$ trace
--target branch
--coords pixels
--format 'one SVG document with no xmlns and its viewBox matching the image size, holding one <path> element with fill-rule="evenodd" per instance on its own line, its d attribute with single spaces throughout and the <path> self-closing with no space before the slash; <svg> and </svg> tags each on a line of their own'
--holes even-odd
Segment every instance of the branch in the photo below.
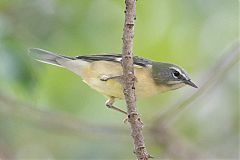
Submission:
<svg viewBox="0 0 240 160">
<path fill-rule="evenodd" d="M 125 14 L 125 20 L 123 36 L 122 40 L 123 40 L 122 56 L 123 78 L 124 80 L 123 85 L 125 98 L 127 106 L 128 120 L 131 126 L 131 134 L 134 141 L 134 146 L 135 150 L 134 153 L 135 153 L 138 160 L 146 160 L 151 157 L 148 153 L 145 146 L 142 130 L 143 125 L 137 112 L 136 105 L 135 84 L 135 80 L 133 64 L 133 49 L 134 27 L 134 21 L 136 18 L 136 0 L 125 0 L 126 7 Z"/>
</svg>

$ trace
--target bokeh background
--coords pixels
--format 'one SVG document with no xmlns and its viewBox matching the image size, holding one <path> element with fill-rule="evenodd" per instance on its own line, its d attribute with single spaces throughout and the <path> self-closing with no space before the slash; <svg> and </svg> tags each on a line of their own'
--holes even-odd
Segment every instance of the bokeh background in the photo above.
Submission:
<svg viewBox="0 0 240 160">
<path fill-rule="evenodd" d="M 36 47 L 71 56 L 101 53 L 121 53 L 124 15 L 124 0 L 70 0 L 66 1 L 56 0 L 0 0 L 0 159 L 126 159 L 134 159 L 132 141 L 130 134 L 129 125 L 123 124 L 124 116 L 106 108 L 104 105 L 106 98 L 93 90 L 81 81 L 79 77 L 66 70 L 34 61 L 27 53 L 28 48 Z M 138 0 L 134 50 L 135 55 L 141 56 L 155 60 L 178 64 L 187 70 L 196 84 L 200 86 L 198 90 L 188 87 L 184 88 L 145 99 L 138 99 L 138 108 L 144 123 L 144 129 L 145 139 L 148 151 L 158 159 L 164 158 L 181 159 L 238 159 L 239 147 L 238 141 L 239 131 L 239 71 L 238 56 L 231 52 L 237 52 L 233 45 L 239 38 L 239 26 L 238 1 L 234 0 L 144 0 Z M 125 101 L 121 101 L 116 104 L 125 110 Z M 187 99 L 189 100 L 177 109 L 173 109 Z M 169 109 L 172 114 L 164 115 Z M 189 99 L 192 94 L 196 95 Z"/>
</svg>

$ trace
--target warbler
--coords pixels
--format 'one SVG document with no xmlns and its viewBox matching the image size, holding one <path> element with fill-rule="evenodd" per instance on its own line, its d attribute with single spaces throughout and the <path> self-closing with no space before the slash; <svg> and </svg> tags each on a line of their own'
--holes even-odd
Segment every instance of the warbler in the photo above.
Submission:
<svg viewBox="0 0 240 160">
<path fill-rule="evenodd" d="M 42 49 L 34 48 L 30 48 L 29 53 L 38 61 L 54 65 L 65 68 L 73 72 L 81 77 L 85 83 L 86 83 L 91 87 L 109 98 L 106 102 L 106 106 L 113 109 L 121 112 L 127 114 L 126 112 L 114 106 L 115 99 L 124 99 L 123 89 L 122 66 L 121 67 L 122 55 L 120 54 L 108 54 L 94 55 L 84 56 L 70 57 L 53 53 Z M 159 93 L 177 89 L 182 87 L 185 85 L 189 85 L 195 88 L 198 88 L 191 80 L 186 72 L 181 68 L 176 65 L 168 63 L 158 62 L 140 57 L 134 56 L 133 58 L 136 81 L 135 85 L 137 97 L 146 97 L 155 95 Z"/>
</svg>

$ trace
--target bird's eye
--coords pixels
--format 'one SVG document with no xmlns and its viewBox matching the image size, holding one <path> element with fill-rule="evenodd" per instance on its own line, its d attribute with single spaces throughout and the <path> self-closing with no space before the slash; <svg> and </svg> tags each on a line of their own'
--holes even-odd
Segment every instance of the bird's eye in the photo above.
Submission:
<svg viewBox="0 0 240 160">
<path fill-rule="evenodd" d="M 180 75 L 180 73 L 178 71 L 174 71 L 173 73 L 174 77 L 179 77 Z"/>
</svg>

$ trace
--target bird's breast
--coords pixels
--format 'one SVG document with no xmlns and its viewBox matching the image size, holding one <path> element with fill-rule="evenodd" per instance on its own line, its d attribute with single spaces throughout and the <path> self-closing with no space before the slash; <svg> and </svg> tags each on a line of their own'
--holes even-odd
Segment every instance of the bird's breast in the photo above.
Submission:
<svg viewBox="0 0 240 160">
<path fill-rule="evenodd" d="M 83 69 L 82 75 L 81 75 L 85 83 L 86 83 L 91 87 L 101 93 L 105 95 L 110 97 L 114 97 L 122 99 L 124 98 L 122 82 L 119 78 L 115 78 L 104 81 L 100 78 L 104 76 L 107 77 L 112 77 L 121 76 L 122 74 L 122 67 L 120 63 L 111 62 L 107 61 L 96 61 L 87 66 Z M 138 66 L 135 66 L 135 71 L 136 81 L 135 85 L 137 98 L 138 97 L 145 97 L 152 96 L 162 91 L 161 90 L 154 82 L 152 78 L 151 69 L 151 68 L 142 67 Z"/>
</svg>

